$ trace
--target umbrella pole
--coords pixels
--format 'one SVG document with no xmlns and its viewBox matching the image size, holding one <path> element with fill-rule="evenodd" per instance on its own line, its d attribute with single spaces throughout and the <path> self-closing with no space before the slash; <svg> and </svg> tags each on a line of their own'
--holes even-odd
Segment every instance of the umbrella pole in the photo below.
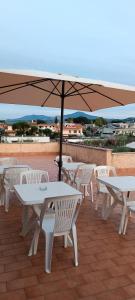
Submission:
<svg viewBox="0 0 135 300">
<path fill-rule="evenodd" d="M 59 181 L 61 181 L 61 176 L 62 160 L 62 150 L 63 134 L 63 129 L 64 113 L 64 101 L 65 95 L 64 93 L 65 83 L 66 82 L 62 81 L 62 86 L 61 101 L 61 116 L 60 131 L 60 144 L 59 159 Z"/>
</svg>

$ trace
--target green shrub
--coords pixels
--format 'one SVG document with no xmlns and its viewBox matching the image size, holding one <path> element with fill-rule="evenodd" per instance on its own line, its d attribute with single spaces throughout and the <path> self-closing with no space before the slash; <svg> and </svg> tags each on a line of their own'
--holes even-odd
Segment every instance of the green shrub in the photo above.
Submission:
<svg viewBox="0 0 135 300">
<path fill-rule="evenodd" d="M 127 147 L 123 146 L 116 146 L 118 147 L 114 147 L 112 151 L 113 153 L 116 152 L 135 152 L 135 149 L 131 149 Z"/>
</svg>

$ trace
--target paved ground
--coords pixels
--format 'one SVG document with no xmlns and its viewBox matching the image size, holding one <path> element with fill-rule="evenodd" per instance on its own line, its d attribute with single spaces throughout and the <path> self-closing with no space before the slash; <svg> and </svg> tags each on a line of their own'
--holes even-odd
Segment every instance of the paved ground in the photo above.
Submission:
<svg viewBox="0 0 135 300">
<path fill-rule="evenodd" d="M 96 213 L 89 198 L 83 203 L 77 223 L 79 250 L 79 267 L 75 268 L 73 265 L 73 255 L 72 248 L 63 249 L 63 240 L 60 237 L 55 240 L 52 265 L 52 273 L 48 275 L 44 272 L 44 238 L 41 234 L 39 245 L 38 254 L 32 258 L 27 256 L 32 234 L 22 239 L 19 235 L 21 221 L 21 216 L 22 208 L 15 199 L 10 208 L 9 213 L 5 213 L 2 207 L 0 209 L 0 300 L 57 300 L 74 300 L 78 299 L 87 300 L 116 300 L 135 299 L 135 224 L 131 219 L 126 237 L 119 236 L 117 232 L 120 216 L 120 210 L 115 210 L 109 220 L 105 222 L 101 220 L 100 209 Z M 48 170 L 51 180 L 56 180 L 57 176 L 57 168 L 53 162 L 54 156 L 48 156 L 44 157 L 40 155 L 39 157 L 20 157 L 21 162 L 28 163 L 33 167 Z"/>
</svg>

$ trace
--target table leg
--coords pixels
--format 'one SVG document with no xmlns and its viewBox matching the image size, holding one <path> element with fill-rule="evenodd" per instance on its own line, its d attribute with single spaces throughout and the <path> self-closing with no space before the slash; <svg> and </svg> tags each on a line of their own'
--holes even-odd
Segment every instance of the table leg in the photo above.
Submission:
<svg viewBox="0 0 135 300">
<path fill-rule="evenodd" d="M 110 194 L 106 195 L 108 194 L 104 195 L 106 196 L 103 202 L 102 209 L 102 218 L 105 220 L 107 220 L 110 215 L 111 215 L 112 211 L 117 204 L 117 200 L 116 202 L 114 198 L 113 200 L 113 204 L 112 202 L 112 198 Z"/>
<path fill-rule="evenodd" d="M 32 220 L 32 217 L 30 215 L 31 206 L 25 205 L 23 206 L 22 221 L 22 228 L 20 234 L 20 236 L 24 236 L 22 237 L 26 236 L 27 233 L 31 230 L 35 223 L 35 220 Z"/>
<path fill-rule="evenodd" d="M 126 218 L 127 210 L 126 200 L 125 195 L 123 195 L 124 203 L 123 207 L 122 212 L 120 223 L 119 228 L 119 234 L 124 234 L 124 227 Z"/>
<path fill-rule="evenodd" d="M 0 175 L 0 206 L 4 206 L 5 200 L 5 192 L 3 179 L 3 175 Z"/>
<path fill-rule="evenodd" d="M 5 192 L 4 188 L 2 188 L 1 192 L 0 195 L 1 193 L 0 198 L 0 206 L 4 206 L 5 200 Z"/>
</svg>

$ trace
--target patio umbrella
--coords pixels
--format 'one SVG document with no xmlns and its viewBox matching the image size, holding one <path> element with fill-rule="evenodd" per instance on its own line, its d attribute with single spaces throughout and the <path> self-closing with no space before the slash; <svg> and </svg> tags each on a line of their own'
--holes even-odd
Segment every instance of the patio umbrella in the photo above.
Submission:
<svg viewBox="0 0 135 300">
<path fill-rule="evenodd" d="M 83 78 L 76 77 L 59 74 L 45 73 L 47 72 L 12 70 L 0 70 L 0 103 L 21 104 L 42 106 L 60 108 L 61 110 L 60 142 L 60 150 L 59 173 L 59 181 L 61 178 L 62 154 L 62 146 L 63 124 L 64 109 L 71 109 L 76 110 L 87 111 L 91 112 L 98 109 L 107 108 L 115 106 L 124 105 L 132 103 L 135 103 L 135 87 L 131 86 L 128 86 Z"/>
</svg>

